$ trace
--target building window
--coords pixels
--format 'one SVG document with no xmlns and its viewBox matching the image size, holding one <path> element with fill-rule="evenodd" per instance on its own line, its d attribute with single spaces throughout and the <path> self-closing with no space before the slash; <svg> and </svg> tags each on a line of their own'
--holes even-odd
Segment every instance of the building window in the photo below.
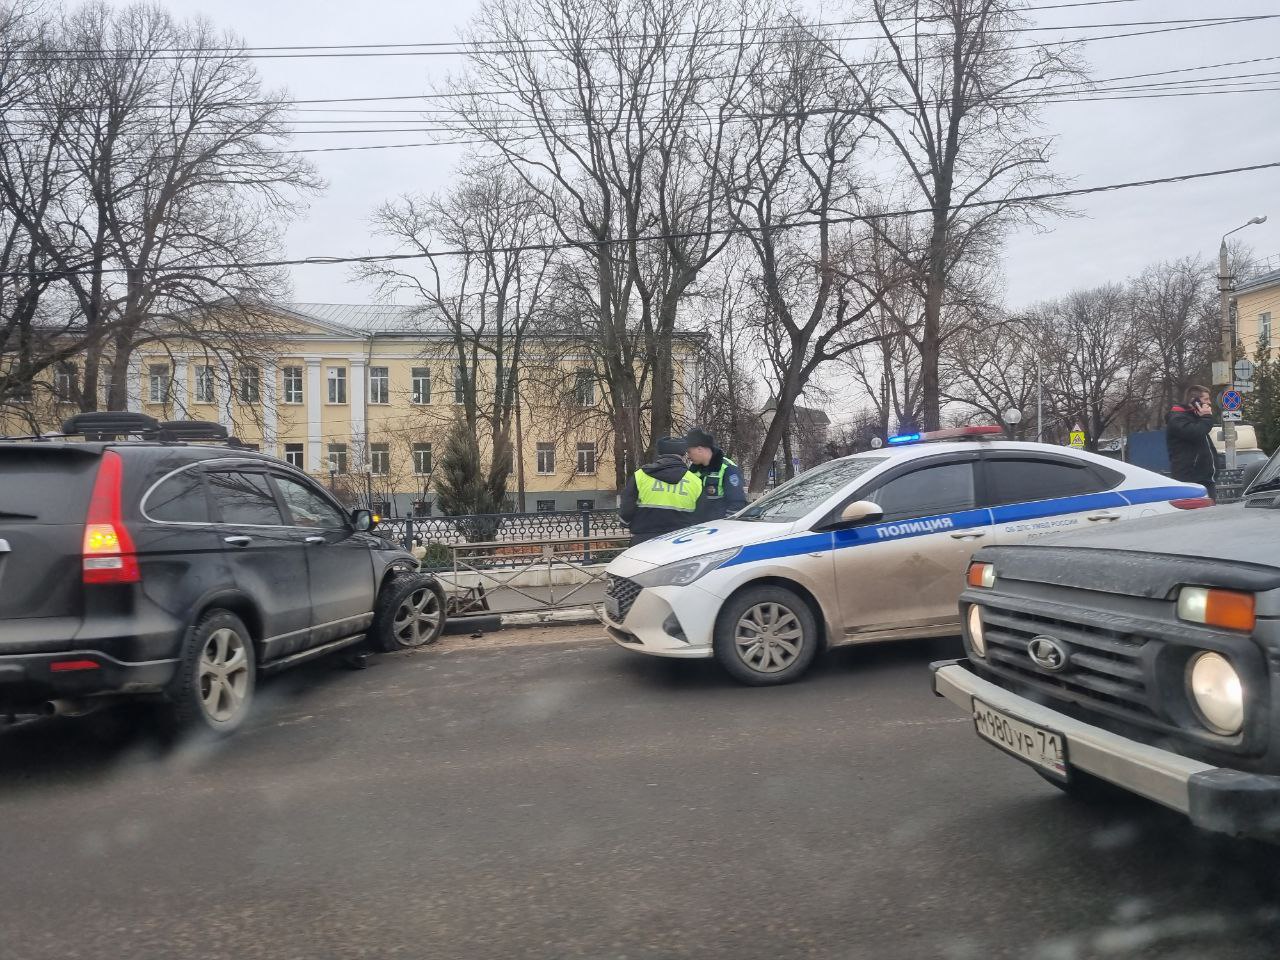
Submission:
<svg viewBox="0 0 1280 960">
<path fill-rule="evenodd" d="M 369 367 L 369 403 L 384 405 L 389 403 L 389 367 Z"/>
<path fill-rule="evenodd" d="M 247 404 L 256 404 L 260 402 L 260 371 L 256 365 L 242 364 L 240 370 L 238 395 L 241 402 Z"/>
<path fill-rule="evenodd" d="M 54 383 L 56 398 L 63 402 L 71 402 L 74 396 L 77 370 L 74 363 L 61 363 L 55 372 Z"/>
<path fill-rule="evenodd" d="M 596 404 L 595 384 L 595 375 L 590 371 L 579 371 L 576 376 L 575 391 L 575 403 L 581 407 L 590 407 Z"/>
<path fill-rule="evenodd" d="M 541 499 L 536 501 L 536 512 L 543 513 L 551 513 L 556 511 L 556 500 L 543 500 Z"/>
<path fill-rule="evenodd" d="M 460 365 L 455 367 L 454 372 L 454 404 L 462 404 L 465 402 L 465 369 Z"/>
<path fill-rule="evenodd" d="M 579 499 L 577 502 L 577 510 L 585 512 L 589 512 L 595 510 L 595 503 L 594 499 Z"/>
<path fill-rule="evenodd" d="M 300 443 L 287 443 L 284 448 L 285 452 L 285 461 L 290 465 L 300 470 L 304 469 L 304 446 Z"/>
<path fill-rule="evenodd" d="M 196 403 L 207 404 L 215 404 L 215 387 L 214 370 L 212 366 L 202 365 L 195 368 L 195 392 L 194 399 Z"/>
<path fill-rule="evenodd" d="M 327 369 L 328 397 L 328 404 L 345 404 L 347 400 L 347 372 L 345 368 L 331 367 Z"/>
<path fill-rule="evenodd" d="M 411 371 L 411 393 L 412 403 L 418 405 L 431 404 L 431 381 L 429 369 L 424 367 L 414 367 Z"/>
<path fill-rule="evenodd" d="M 389 444 L 371 444 L 370 469 L 371 474 L 378 476 L 387 476 L 390 472 Z"/>
<path fill-rule="evenodd" d="M 329 469 L 331 473 L 344 474 L 347 472 L 347 444 L 332 443 L 328 445 Z"/>
<path fill-rule="evenodd" d="M 545 475 L 554 474 L 555 470 L 555 446 L 551 443 L 538 443 L 536 448 L 537 466 L 537 473 Z"/>
<path fill-rule="evenodd" d="M 579 474 L 594 474 L 596 470 L 596 443 L 578 443 L 577 448 L 577 456 L 576 469 Z"/>
<path fill-rule="evenodd" d="M 168 364 L 150 364 L 149 369 L 149 383 L 150 387 L 149 396 L 150 402 L 154 404 L 163 404 L 169 402 L 171 391 L 171 379 L 170 368 Z"/>
<path fill-rule="evenodd" d="M 1259 314 L 1259 327 L 1258 340 L 1260 345 L 1269 347 L 1271 338 L 1272 314 L 1268 311 Z"/>
<path fill-rule="evenodd" d="M 303 368 L 298 366 L 285 366 L 283 370 L 283 380 L 284 392 L 283 403 L 288 404 L 303 404 Z"/>
<path fill-rule="evenodd" d="M 414 474 L 422 476 L 429 475 L 432 471 L 433 466 L 432 459 L 432 443 L 413 443 Z"/>
</svg>

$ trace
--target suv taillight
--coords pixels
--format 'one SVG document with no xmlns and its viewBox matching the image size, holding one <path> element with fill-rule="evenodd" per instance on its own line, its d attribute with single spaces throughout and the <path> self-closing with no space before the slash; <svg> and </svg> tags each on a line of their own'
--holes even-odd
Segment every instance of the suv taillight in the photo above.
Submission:
<svg viewBox="0 0 1280 960">
<path fill-rule="evenodd" d="M 82 555 L 83 583 L 88 584 L 118 584 L 139 582 L 140 576 L 134 544 L 122 516 L 123 463 L 118 453 L 108 451 L 103 454 L 94 485 L 85 525 Z"/>
</svg>

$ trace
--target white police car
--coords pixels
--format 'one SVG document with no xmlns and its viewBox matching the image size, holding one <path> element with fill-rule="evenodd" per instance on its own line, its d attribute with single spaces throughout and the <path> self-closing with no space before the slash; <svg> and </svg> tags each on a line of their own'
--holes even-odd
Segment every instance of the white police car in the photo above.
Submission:
<svg viewBox="0 0 1280 960">
<path fill-rule="evenodd" d="M 758 685 L 786 683 L 802 675 L 822 648 L 848 643 L 959 634 L 958 601 L 970 555 L 982 545 L 1024 542 L 1072 528 L 1103 527 L 1125 519 L 1211 505 L 1203 488 L 1083 451 L 998 439 L 999 427 L 974 427 L 892 439 L 890 447 L 829 462 L 786 482 L 730 519 L 691 527 L 629 549 L 608 565 L 608 591 L 600 614 L 608 632 L 624 648 L 658 657 L 716 658 L 738 681 Z"/>
</svg>

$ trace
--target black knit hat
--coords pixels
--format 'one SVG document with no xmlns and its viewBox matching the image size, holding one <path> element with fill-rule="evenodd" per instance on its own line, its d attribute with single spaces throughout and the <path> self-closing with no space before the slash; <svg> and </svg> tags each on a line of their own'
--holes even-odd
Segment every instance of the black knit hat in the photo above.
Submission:
<svg viewBox="0 0 1280 960">
<path fill-rule="evenodd" d="M 658 455 L 676 455 L 683 456 L 687 450 L 687 444 L 683 438 L 664 437 L 658 440 L 656 447 Z"/>
<path fill-rule="evenodd" d="M 705 447 L 710 449 L 714 449 L 715 445 L 714 437 L 706 431 L 696 427 L 689 430 L 684 439 L 684 443 L 689 447 Z"/>
</svg>

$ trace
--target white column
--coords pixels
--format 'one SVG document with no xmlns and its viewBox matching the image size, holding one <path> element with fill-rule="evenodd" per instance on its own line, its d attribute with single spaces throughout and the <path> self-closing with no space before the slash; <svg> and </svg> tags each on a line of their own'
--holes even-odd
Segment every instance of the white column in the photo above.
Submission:
<svg viewBox="0 0 1280 960">
<path fill-rule="evenodd" d="M 128 368 L 126 390 L 127 410 L 134 412 L 141 412 L 143 395 L 143 369 L 142 358 L 135 354 L 129 361 Z"/>
<path fill-rule="evenodd" d="M 366 359 L 362 357 L 349 359 L 349 397 L 351 430 L 352 456 L 359 450 L 363 459 L 359 466 L 363 468 L 363 463 L 368 461 L 369 453 L 364 444 L 366 431 L 365 410 L 366 392 L 368 388 L 366 382 Z M 354 470 L 355 465 L 348 468 Z"/>
<path fill-rule="evenodd" d="M 320 358 L 305 358 L 306 368 L 306 383 L 304 397 L 308 428 L 308 445 L 306 461 L 306 468 L 309 472 L 318 473 L 322 471 L 322 413 L 324 400 Z"/>
<path fill-rule="evenodd" d="M 172 371 L 172 396 L 175 418 L 187 418 L 189 399 L 187 392 L 187 384 L 189 383 L 188 372 L 189 365 L 185 358 L 174 357 Z"/>
<path fill-rule="evenodd" d="M 218 421 L 230 432 L 234 432 L 234 425 L 232 411 L 232 405 L 234 369 L 229 372 L 224 370 L 221 363 L 216 367 L 215 378 L 215 398 L 218 411 Z M 224 380 L 222 374 L 226 371 L 228 379 Z"/>
<path fill-rule="evenodd" d="M 272 456 L 280 456 L 277 448 L 278 432 L 278 418 L 277 405 L 279 369 L 274 358 L 269 357 L 260 374 L 263 379 L 263 451 Z"/>
</svg>

